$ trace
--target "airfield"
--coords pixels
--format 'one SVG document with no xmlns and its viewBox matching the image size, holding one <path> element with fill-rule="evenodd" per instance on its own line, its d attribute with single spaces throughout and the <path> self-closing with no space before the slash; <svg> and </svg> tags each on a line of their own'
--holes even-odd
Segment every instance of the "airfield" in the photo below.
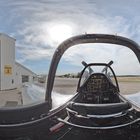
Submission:
<svg viewBox="0 0 140 140">
<path fill-rule="evenodd" d="M 132 94 L 135 93 L 140 92 L 140 77 L 118 77 L 117 80 L 118 78 L 118 82 L 120 89 L 120 93 L 124 95 Z M 71 94 L 76 92 L 78 81 L 80 79 L 76 78 L 57 78 L 59 77 L 55 78 L 55 81 L 53 91 L 64 94 Z M 43 85 L 39 84 L 40 86 L 44 86 L 43 84 L 41 84 Z"/>
<path fill-rule="evenodd" d="M 25 105 L 40 101 L 43 101 L 45 98 L 45 91 L 46 83 L 39 83 L 37 82 L 29 86 L 28 84 L 23 86 L 22 88 L 22 92 L 19 91 L 19 89 L 15 89 L 6 91 L 1 91 L 0 94 L 0 106 L 10 106 Z M 78 81 L 80 79 L 76 78 L 62 78 L 56 77 L 55 79 L 54 86 L 53 90 L 52 97 L 54 101 L 55 106 L 58 106 L 63 103 L 70 98 L 76 93 Z M 140 93 L 140 77 L 117 77 L 120 89 L 120 94 L 125 95 L 131 96 L 132 94 L 132 98 L 135 98 L 135 93 Z M 140 94 L 137 94 L 137 99 L 139 98 L 140 100 Z"/>
</svg>

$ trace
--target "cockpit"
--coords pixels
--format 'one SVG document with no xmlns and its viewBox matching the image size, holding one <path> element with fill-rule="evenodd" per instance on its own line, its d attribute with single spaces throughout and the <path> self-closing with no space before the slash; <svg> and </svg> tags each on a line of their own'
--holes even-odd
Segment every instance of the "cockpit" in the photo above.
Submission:
<svg viewBox="0 0 140 140">
<path fill-rule="evenodd" d="M 81 75 L 78 86 L 77 91 L 81 93 L 80 95 L 81 95 L 84 102 L 96 104 L 111 103 L 115 103 L 120 102 L 118 95 L 119 89 L 116 77 L 114 72 L 111 68 L 110 66 L 113 62 L 111 61 L 107 64 L 94 63 L 92 64 L 87 64 L 84 69 L 81 73 Z"/>
</svg>

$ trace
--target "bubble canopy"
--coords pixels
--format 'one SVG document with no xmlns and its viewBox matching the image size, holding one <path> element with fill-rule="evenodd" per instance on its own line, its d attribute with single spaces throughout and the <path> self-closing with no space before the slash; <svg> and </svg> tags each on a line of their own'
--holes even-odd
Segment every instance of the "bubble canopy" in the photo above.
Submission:
<svg viewBox="0 0 140 140">
<path fill-rule="evenodd" d="M 52 103 L 51 95 L 54 83 L 55 76 L 58 64 L 62 56 L 66 50 L 70 48 L 79 44 L 92 43 L 103 43 L 112 44 L 121 45 L 130 49 L 134 52 L 138 59 L 138 60 L 140 64 L 140 46 L 135 42 L 127 38 L 120 36 L 104 34 L 82 34 L 84 35 L 80 35 L 72 37 L 66 40 L 59 45 L 54 54 L 52 59 L 48 75 L 47 83 L 46 90 L 46 95 L 45 100 L 49 103 L 50 107 Z"/>
</svg>

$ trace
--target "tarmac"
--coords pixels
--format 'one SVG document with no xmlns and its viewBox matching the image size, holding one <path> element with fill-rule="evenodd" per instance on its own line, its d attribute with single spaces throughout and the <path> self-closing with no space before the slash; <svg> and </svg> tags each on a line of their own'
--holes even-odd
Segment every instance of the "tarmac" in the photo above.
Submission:
<svg viewBox="0 0 140 140">
<path fill-rule="evenodd" d="M 3 91 L 0 91 L 0 107 L 12 107 L 24 105 L 31 104 L 38 101 L 43 100 L 44 100 L 45 96 L 45 83 L 35 83 L 35 85 L 25 85 L 20 89 L 15 89 Z M 64 96 L 68 95 L 66 96 L 74 95 L 76 92 L 78 81 L 78 79 L 76 78 L 56 78 L 55 81 L 53 91 L 54 92 L 53 95 L 54 99 L 56 97 L 60 99 L 65 98 Z M 121 82 L 119 83 L 121 94 L 126 95 L 132 95 L 132 93 L 136 93 L 140 92 L 140 82 Z M 63 94 L 63 98 L 62 96 Z"/>
<path fill-rule="evenodd" d="M 17 106 L 22 105 L 22 98 L 21 91 L 18 89 L 12 89 L 10 90 L 0 91 L 0 107 L 13 107 Z"/>
</svg>

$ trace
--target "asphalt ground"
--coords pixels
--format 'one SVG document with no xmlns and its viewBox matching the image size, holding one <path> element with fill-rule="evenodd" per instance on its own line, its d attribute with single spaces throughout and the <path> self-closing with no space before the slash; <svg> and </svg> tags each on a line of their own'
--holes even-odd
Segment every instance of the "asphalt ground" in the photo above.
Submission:
<svg viewBox="0 0 140 140">
<path fill-rule="evenodd" d="M 75 93 L 77 89 L 78 79 L 79 78 L 55 78 L 54 86 L 53 91 L 64 94 L 70 94 Z M 140 81 L 134 81 L 133 79 L 131 80 L 122 80 L 118 81 L 119 85 L 120 91 L 121 94 L 126 95 L 135 93 L 140 92 Z"/>
</svg>

